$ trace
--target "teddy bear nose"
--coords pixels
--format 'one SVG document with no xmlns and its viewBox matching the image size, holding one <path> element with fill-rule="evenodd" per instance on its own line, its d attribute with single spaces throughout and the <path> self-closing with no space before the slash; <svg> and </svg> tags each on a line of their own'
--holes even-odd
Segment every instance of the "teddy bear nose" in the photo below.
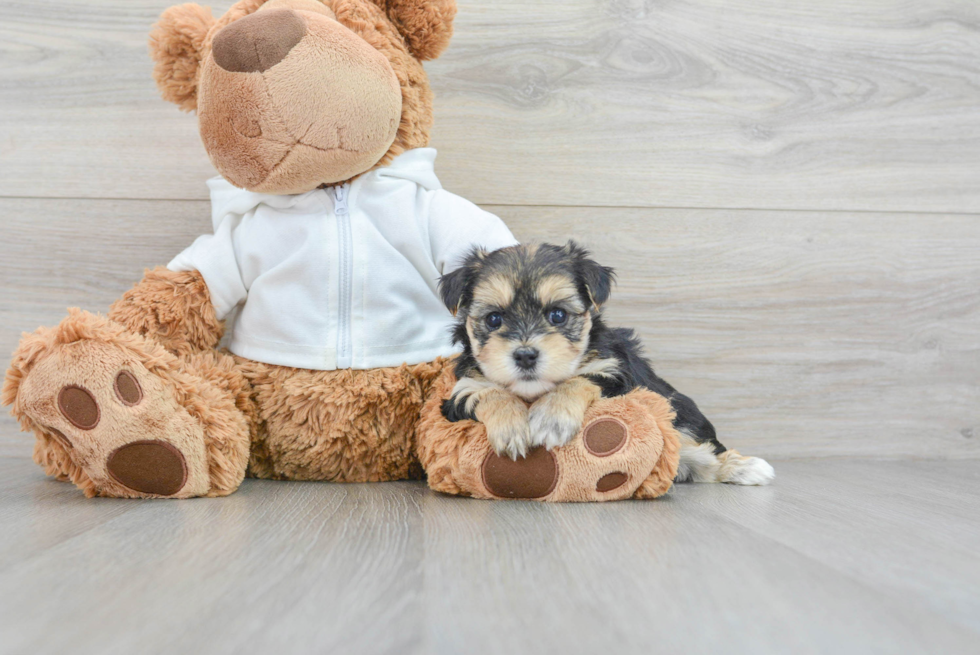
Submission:
<svg viewBox="0 0 980 655">
<path fill-rule="evenodd" d="M 283 60 L 292 48 L 302 39 L 306 32 L 305 22 L 297 12 L 289 9 L 269 9 L 251 14 L 231 23 L 220 30 L 214 38 L 212 45 L 212 52 L 215 62 L 222 68 L 230 72 L 263 72 Z"/>
</svg>

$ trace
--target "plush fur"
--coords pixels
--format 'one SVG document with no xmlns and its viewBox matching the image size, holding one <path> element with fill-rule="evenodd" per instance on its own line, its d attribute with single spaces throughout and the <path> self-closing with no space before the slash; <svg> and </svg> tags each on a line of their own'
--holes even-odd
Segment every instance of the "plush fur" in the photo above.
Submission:
<svg viewBox="0 0 980 655">
<path fill-rule="evenodd" d="M 437 58 L 448 46 L 453 30 L 453 20 L 457 11 L 455 0 L 371 0 L 385 11 L 404 38 L 410 51 L 417 59 L 424 61 Z"/>
<path fill-rule="evenodd" d="M 153 76 L 164 99 L 178 105 L 182 110 L 189 111 L 195 110 L 197 105 L 197 93 L 198 71 L 206 37 L 215 21 L 209 9 L 190 3 L 171 7 L 163 13 L 150 35 L 149 44 L 151 56 L 155 62 Z"/>
<path fill-rule="evenodd" d="M 444 360 L 419 365 L 363 370 L 314 371 L 272 365 L 236 358 L 238 367 L 249 381 L 255 401 L 262 410 L 248 470 L 253 477 L 286 480 L 328 480 L 342 482 L 362 482 L 421 478 L 421 473 L 415 455 L 416 425 L 423 401 L 428 397 L 432 380 L 451 365 Z"/>
<path fill-rule="evenodd" d="M 222 376 L 220 358 L 228 358 L 213 352 L 203 353 L 192 361 L 181 361 L 159 344 L 126 330 L 122 325 L 89 313 L 73 310 L 56 328 L 42 328 L 24 337 L 4 380 L 2 398 L 24 429 L 42 435 L 42 446 L 35 448 L 35 460 L 57 477 L 73 480 L 86 494 L 141 498 L 147 494 L 136 493 L 112 480 L 105 471 L 105 460 L 114 448 L 130 441 L 160 436 L 180 449 L 191 471 L 190 479 L 175 497 L 226 495 L 237 488 L 244 474 L 248 455 L 249 426 L 244 413 L 235 405 L 236 395 L 229 394 L 228 369 Z M 76 429 L 57 410 L 54 400 L 63 386 L 82 383 L 94 394 L 103 413 L 95 429 L 83 431 Z M 109 389 L 115 373 L 124 368 L 138 376 L 146 394 L 139 411 L 130 411 L 112 400 Z M 70 435 L 66 443 L 54 435 Z"/>
<path fill-rule="evenodd" d="M 201 274 L 155 268 L 113 305 L 107 317 L 74 310 L 59 325 L 24 336 L 7 372 L 0 399 L 35 440 L 34 460 L 52 477 L 73 482 L 87 496 L 180 498 L 225 495 L 234 491 L 246 474 L 269 479 L 357 482 L 423 478 L 427 468 L 432 488 L 480 497 L 498 497 L 485 482 L 501 482 L 482 424 L 445 422 L 438 410 L 453 384 L 454 360 L 370 370 L 311 371 L 258 363 L 215 350 L 224 332 Z M 218 19 L 197 5 L 181 5 L 165 11 L 150 37 L 155 79 L 164 98 L 187 110 L 197 109 L 204 145 L 221 172 L 253 192 L 293 193 L 343 181 L 385 164 L 406 149 L 427 146 L 432 122 L 432 94 L 420 60 L 436 57 L 449 43 L 456 3 L 448 0 L 240 0 Z M 662 495 L 676 470 L 679 435 L 670 427 L 670 408 L 658 395 L 640 391 L 588 404 L 585 436 L 552 460 L 547 452 L 536 459 L 554 483 L 539 500 L 605 500 Z M 615 453 L 597 455 L 584 446 L 598 426 L 612 427 L 623 439 Z M 222 29 L 243 20 L 229 38 L 219 66 L 211 50 Z M 262 10 L 295 12 L 285 17 L 243 23 Z M 261 52 L 236 51 L 238 39 L 252 39 Z M 281 34 L 262 34 L 262 25 L 286 25 Z M 139 389 L 135 396 L 121 390 L 120 379 Z M 135 444 L 156 455 L 132 455 Z M 347 99 L 335 107 L 329 104 L 333 96 Z M 490 423 L 500 418 L 489 411 L 483 418 Z M 507 480 L 521 487 L 521 475 Z"/>
<path fill-rule="evenodd" d="M 275 0 L 241 0 L 215 22 L 204 8 L 191 4 L 172 8 L 163 13 L 151 36 L 150 52 L 156 63 L 154 75 L 162 96 L 186 110 L 198 109 L 202 139 L 215 166 L 233 184 L 264 193 L 301 193 L 320 186 L 346 182 L 368 171 L 387 164 L 404 151 L 427 145 L 433 120 L 431 90 L 420 60 L 435 58 L 448 45 L 456 6 L 454 1 L 394 0 L 377 4 L 364 0 Z M 306 34 L 278 64 L 262 72 L 238 73 L 226 71 L 216 64 L 211 51 L 216 34 L 234 22 L 269 9 L 292 11 L 306 23 Z"/>
<path fill-rule="evenodd" d="M 146 271 L 142 282 L 127 292 L 111 306 L 108 317 L 139 335 L 153 339 L 175 354 L 185 356 L 216 347 L 224 333 L 224 324 L 217 320 L 208 289 L 202 276 L 196 272 L 173 272 L 164 267 Z"/>
</svg>

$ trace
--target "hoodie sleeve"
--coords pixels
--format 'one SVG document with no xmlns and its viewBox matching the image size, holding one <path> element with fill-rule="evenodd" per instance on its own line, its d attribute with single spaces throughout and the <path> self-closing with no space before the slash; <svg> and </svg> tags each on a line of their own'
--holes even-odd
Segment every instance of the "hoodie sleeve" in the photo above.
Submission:
<svg viewBox="0 0 980 655">
<path fill-rule="evenodd" d="M 460 266 L 464 258 L 474 246 L 480 246 L 490 251 L 513 245 L 518 243 L 502 220 L 496 216 L 481 209 L 468 200 L 441 189 L 434 191 L 430 204 L 429 225 L 429 236 L 434 262 L 441 275 L 446 275 Z"/>
<path fill-rule="evenodd" d="M 228 216 L 217 225 L 213 235 L 204 235 L 197 238 L 192 245 L 176 256 L 167 266 L 171 271 L 198 271 L 205 279 L 218 320 L 223 320 L 231 310 L 246 298 L 247 290 L 241 275 L 235 251 L 234 234 L 240 219 L 233 216 Z"/>
</svg>

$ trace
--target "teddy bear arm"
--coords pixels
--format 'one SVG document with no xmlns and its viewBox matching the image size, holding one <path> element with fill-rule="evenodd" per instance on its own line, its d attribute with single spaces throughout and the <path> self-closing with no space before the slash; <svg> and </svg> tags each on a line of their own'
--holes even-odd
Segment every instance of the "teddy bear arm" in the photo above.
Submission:
<svg viewBox="0 0 980 655">
<path fill-rule="evenodd" d="M 144 279 L 127 292 L 112 305 L 108 315 L 110 319 L 123 325 L 137 334 L 153 339 L 175 354 L 182 356 L 212 349 L 217 346 L 224 332 L 224 323 L 218 319 L 206 284 L 202 275 L 196 271 L 171 271 L 163 267 L 145 271 Z"/>
<path fill-rule="evenodd" d="M 657 498 L 670 490 L 678 465 L 679 437 L 673 425 L 674 413 L 667 398 L 646 389 L 635 389 L 624 395 L 596 399 L 588 407 L 581 428 L 572 440 L 559 448 L 549 450 L 542 446 L 530 450 L 526 457 L 515 460 L 494 454 L 482 423 L 468 420 L 450 422 L 442 415 L 441 402 L 451 395 L 456 380 L 452 367 L 447 367 L 435 382 L 422 410 L 417 439 L 419 459 L 427 473 L 429 486 L 437 491 L 480 498 L 513 498 L 567 502 L 619 500 L 629 498 Z"/>
</svg>

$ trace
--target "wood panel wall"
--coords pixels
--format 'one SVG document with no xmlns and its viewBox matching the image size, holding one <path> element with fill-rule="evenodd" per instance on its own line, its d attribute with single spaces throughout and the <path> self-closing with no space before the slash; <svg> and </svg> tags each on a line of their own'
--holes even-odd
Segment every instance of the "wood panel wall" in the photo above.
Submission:
<svg viewBox="0 0 980 655">
<path fill-rule="evenodd" d="M 522 239 L 583 241 L 621 275 L 609 309 L 612 321 L 639 329 L 660 373 L 700 401 L 730 446 L 768 456 L 980 457 L 980 36 L 980 4 L 971 0 L 828 2 L 764 0 L 536 0 L 532 2 L 461 0 L 455 40 L 444 57 L 427 65 L 437 97 L 437 170 L 445 186 L 501 215 Z M 209 226 L 204 179 L 214 174 L 197 136 L 194 118 L 159 100 L 151 79 L 145 34 L 167 2 L 160 0 L 0 0 L 0 352 L 11 352 L 21 331 L 58 321 L 67 305 L 102 311 L 149 266 L 162 264 Z M 31 444 L 6 417 L 0 421 L 0 455 L 28 455 Z"/>
</svg>

